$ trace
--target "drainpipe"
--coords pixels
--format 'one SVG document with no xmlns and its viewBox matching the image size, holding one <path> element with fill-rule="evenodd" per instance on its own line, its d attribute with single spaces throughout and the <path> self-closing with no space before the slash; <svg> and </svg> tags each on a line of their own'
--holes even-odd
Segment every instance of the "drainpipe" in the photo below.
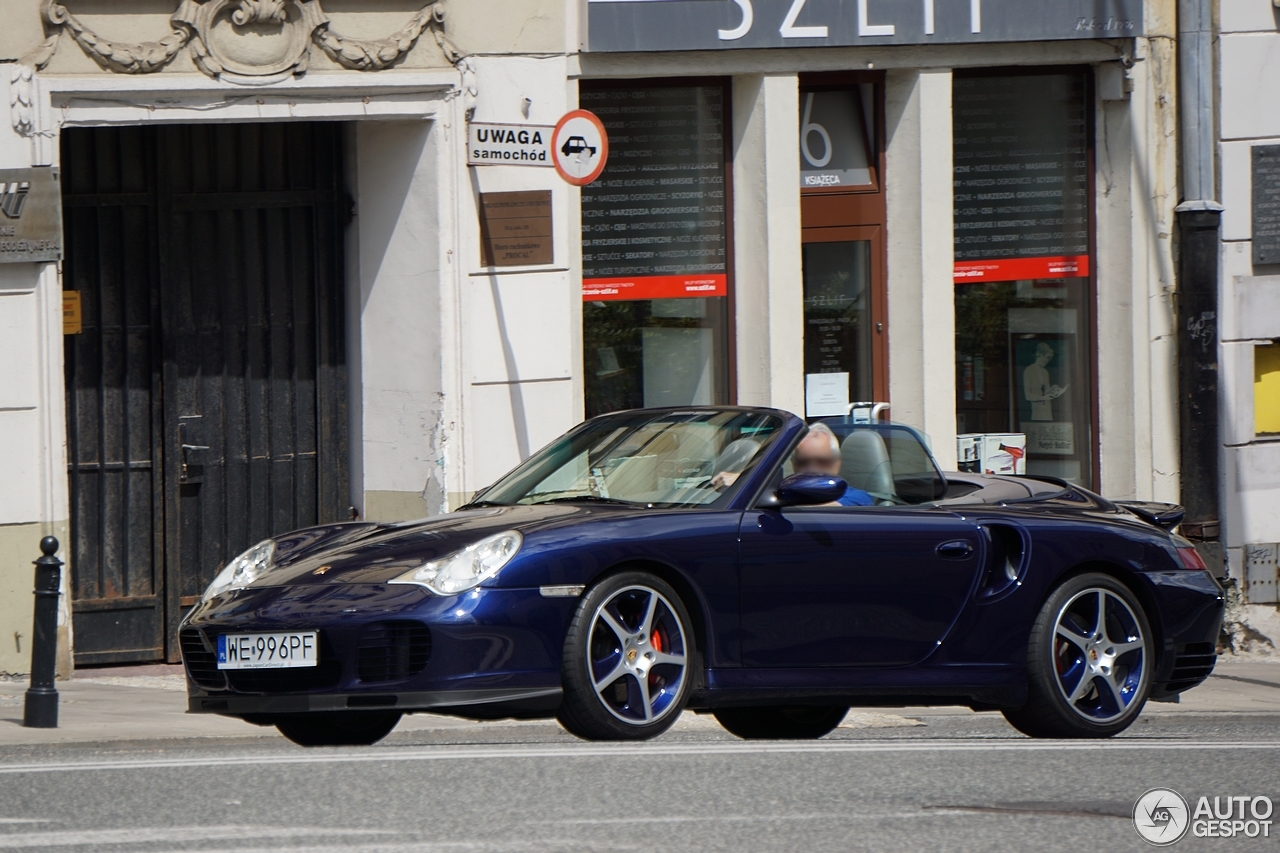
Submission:
<svg viewBox="0 0 1280 853">
<path fill-rule="evenodd" d="M 1196 543 L 1215 574 L 1223 573 L 1226 559 L 1219 540 L 1219 497 L 1218 296 L 1221 205 L 1216 199 L 1215 178 L 1214 85 L 1212 0 L 1178 0 L 1178 73 L 1180 120 L 1182 202 L 1176 209 L 1179 238 L 1177 314 L 1178 380 L 1180 428 L 1181 499 L 1187 513 L 1181 532 Z"/>
</svg>

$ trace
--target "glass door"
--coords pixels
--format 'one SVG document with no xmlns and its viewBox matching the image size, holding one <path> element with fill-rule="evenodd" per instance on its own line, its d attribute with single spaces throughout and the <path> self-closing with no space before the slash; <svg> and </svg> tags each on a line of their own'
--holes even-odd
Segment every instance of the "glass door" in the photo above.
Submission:
<svg viewBox="0 0 1280 853">
<path fill-rule="evenodd" d="M 880 227 L 805 228 L 802 247 L 804 308 L 804 360 L 807 418 L 845 414 L 851 402 L 882 400 L 877 380 L 876 338 L 883 333 L 883 305 L 875 287 L 882 274 Z"/>
</svg>

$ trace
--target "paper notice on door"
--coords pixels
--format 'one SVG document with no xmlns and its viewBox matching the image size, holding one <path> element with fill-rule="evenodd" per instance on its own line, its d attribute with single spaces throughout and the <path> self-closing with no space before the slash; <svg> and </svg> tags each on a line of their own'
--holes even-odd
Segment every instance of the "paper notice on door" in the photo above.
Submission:
<svg viewBox="0 0 1280 853">
<path fill-rule="evenodd" d="M 849 373 L 840 373 L 806 374 L 806 417 L 845 415 L 849 405 Z"/>
</svg>

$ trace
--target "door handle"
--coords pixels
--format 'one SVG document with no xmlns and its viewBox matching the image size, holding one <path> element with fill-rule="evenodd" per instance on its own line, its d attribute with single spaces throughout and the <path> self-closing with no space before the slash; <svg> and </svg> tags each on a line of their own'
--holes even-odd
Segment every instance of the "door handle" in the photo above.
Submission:
<svg viewBox="0 0 1280 853">
<path fill-rule="evenodd" d="M 940 556 L 947 559 L 965 559 L 972 555 L 974 548 L 972 544 L 964 540 L 955 540 L 940 544 L 936 549 L 936 553 Z"/>
<path fill-rule="evenodd" d="M 178 435 L 181 458 L 178 478 L 180 483 L 188 483 L 190 475 L 188 456 L 188 452 L 211 450 L 209 446 L 186 443 L 186 422 L 180 421 L 178 425 Z"/>
</svg>

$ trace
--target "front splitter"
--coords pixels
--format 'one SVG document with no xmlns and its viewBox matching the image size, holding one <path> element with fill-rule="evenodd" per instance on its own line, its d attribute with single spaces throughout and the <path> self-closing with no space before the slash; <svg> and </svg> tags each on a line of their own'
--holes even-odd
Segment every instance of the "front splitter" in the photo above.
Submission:
<svg viewBox="0 0 1280 853">
<path fill-rule="evenodd" d="M 552 711 L 559 705 L 562 694 L 560 687 L 521 690 L 499 689 L 414 692 L 297 694 L 279 695 L 189 695 L 188 713 L 207 713 L 239 717 L 250 715 L 268 715 L 331 711 L 390 709 L 406 711 L 457 709 L 465 714 L 465 710 L 473 709 L 481 716 L 489 716 L 499 708 L 511 708 L 513 712 Z"/>
</svg>

